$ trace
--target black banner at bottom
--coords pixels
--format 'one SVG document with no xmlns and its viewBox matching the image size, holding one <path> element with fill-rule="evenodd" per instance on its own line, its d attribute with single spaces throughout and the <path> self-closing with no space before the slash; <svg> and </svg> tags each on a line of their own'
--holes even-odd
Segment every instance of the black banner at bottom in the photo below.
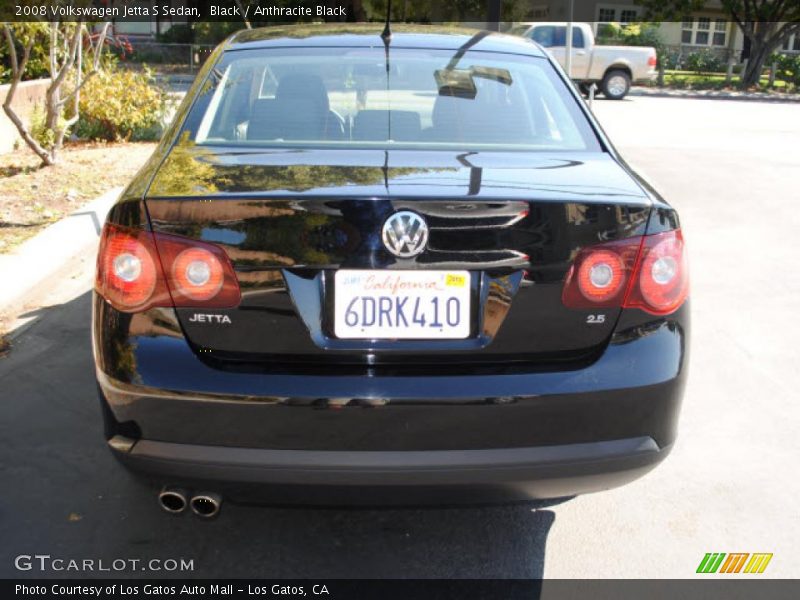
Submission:
<svg viewBox="0 0 800 600">
<path fill-rule="evenodd" d="M 389 600 L 466 599 L 530 600 L 542 598 L 563 599 L 619 600 L 630 598 L 653 600 L 678 598 L 685 599 L 719 599 L 732 600 L 758 597 L 763 600 L 800 597 L 800 585 L 797 580 L 737 579 L 717 579 L 667 580 L 518 580 L 514 579 L 478 580 L 248 580 L 16 580 L 2 580 L 2 598 L 55 598 L 62 599 L 95 598 L 122 598 L 130 600 L 141 598 L 229 598 L 241 599 L 270 598 L 276 599 L 315 598 L 330 600 L 369 599 Z"/>
</svg>

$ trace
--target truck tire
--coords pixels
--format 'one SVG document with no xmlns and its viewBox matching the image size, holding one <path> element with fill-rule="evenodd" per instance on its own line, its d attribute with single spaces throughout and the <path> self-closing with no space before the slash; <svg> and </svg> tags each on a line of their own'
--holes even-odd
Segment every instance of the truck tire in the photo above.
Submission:
<svg viewBox="0 0 800 600">
<path fill-rule="evenodd" d="M 606 98 L 616 100 L 620 100 L 626 96 L 629 91 L 631 84 L 631 79 L 626 71 L 615 69 L 607 72 L 604 77 L 601 83 L 601 90 Z"/>
</svg>

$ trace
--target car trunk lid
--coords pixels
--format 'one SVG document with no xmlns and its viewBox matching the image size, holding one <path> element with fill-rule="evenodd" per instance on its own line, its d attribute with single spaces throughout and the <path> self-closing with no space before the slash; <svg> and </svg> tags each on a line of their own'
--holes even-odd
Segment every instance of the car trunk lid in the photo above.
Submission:
<svg viewBox="0 0 800 600">
<path fill-rule="evenodd" d="M 427 363 L 445 361 L 498 363 L 510 361 L 566 361 L 583 359 L 606 343 L 620 309 L 604 308 L 602 321 L 586 322 L 592 311 L 567 309 L 561 301 L 563 282 L 576 253 L 586 246 L 644 234 L 651 202 L 629 174 L 609 154 L 570 152 L 536 153 L 467 153 L 353 150 L 241 150 L 179 145 L 165 159 L 150 186 L 145 201 L 153 230 L 218 244 L 231 258 L 243 295 L 239 307 L 221 310 L 177 309 L 181 326 L 200 356 L 226 361 L 263 362 Z M 335 335 L 335 272 L 340 269 L 394 272 L 421 270 L 467 272 L 471 296 L 470 332 L 467 338 L 441 340 L 343 339 Z M 426 250 L 413 258 L 399 258 L 388 251 L 381 237 L 382 225 L 392 214 L 406 210 L 422 216 L 430 228 Z"/>
</svg>

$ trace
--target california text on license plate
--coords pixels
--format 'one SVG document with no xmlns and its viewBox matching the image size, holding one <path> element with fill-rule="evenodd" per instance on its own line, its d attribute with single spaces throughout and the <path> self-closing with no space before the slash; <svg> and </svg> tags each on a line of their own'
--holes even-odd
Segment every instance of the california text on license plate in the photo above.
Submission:
<svg viewBox="0 0 800 600">
<path fill-rule="evenodd" d="M 470 305 L 471 295 L 470 276 L 467 271 L 396 271 L 374 270 L 340 270 L 335 273 L 334 299 L 335 311 L 334 331 L 337 338 L 355 339 L 466 339 L 470 333 Z"/>
</svg>

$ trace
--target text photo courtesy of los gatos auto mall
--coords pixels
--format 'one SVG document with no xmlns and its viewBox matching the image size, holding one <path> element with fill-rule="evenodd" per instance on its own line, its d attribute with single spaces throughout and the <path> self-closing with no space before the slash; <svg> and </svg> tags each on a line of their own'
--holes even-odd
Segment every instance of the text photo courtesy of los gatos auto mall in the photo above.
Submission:
<svg viewBox="0 0 800 600">
<path fill-rule="evenodd" d="M 661 1 L 404 0 L 159 2 L 85 1 L 2 2 L 0 44 L 0 474 L 0 578 L 13 597 L 324 597 L 329 598 L 796 597 L 800 495 L 795 310 L 800 300 L 798 194 L 800 151 L 800 5 L 777 0 Z"/>
</svg>

